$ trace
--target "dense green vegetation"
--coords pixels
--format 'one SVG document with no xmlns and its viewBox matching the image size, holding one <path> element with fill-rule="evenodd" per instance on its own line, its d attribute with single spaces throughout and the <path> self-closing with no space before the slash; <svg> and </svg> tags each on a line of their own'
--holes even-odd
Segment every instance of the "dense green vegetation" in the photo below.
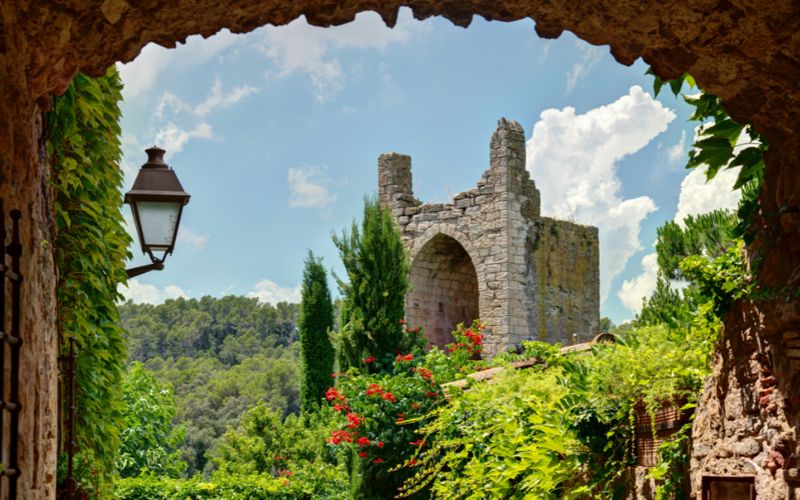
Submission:
<svg viewBox="0 0 800 500">
<path fill-rule="evenodd" d="M 117 285 L 126 280 L 125 267 L 130 239 L 124 227 L 121 190 L 119 107 L 122 84 L 113 66 L 105 76 L 94 79 L 78 74 L 63 96 L 54 99 L 53 106 L 46 118 L 48 133 L 47 149 L 52 170 L 51 183 L 55 199 L 55 262 L 58 273 L 57 297 L 61 354 L 67 354 L 70 339 L 74 341 L 76 355 L 77 404 L 80 409 L 76 422 L 78 454 L 76 475 L 86 488 L 100 491 L 110 482 L 117 454 L 124 405 L 120 388 L 126 358 L 125 345 L 117 308 Z M 63 480 L 64 458 L 62 454 L 59 469 Z"/>
<path fill-rule="evenodd" d="M 158 306 L 128 303 L 120 305 L 121 324 L 127 333 L 131 360 L 140 362 L 162 383 L 169 383 L 174 389 L 176 423 L 185 427 L 186 438 L 180 446 L 182 459 L 188 464 L 186 475 L 212 471 L 213 467 L 206 454 L 230 426 L 236 426 L 244 412 L 260 402 L 287 415 L 299 411 L 299 346 L 296 340 L 297 305 L 280 303 L 275 306 L 260 303 L 254 298 L 228 296 L 219 299 L 207 297 L 197 300 L 169 300 Z"/>
</svg>

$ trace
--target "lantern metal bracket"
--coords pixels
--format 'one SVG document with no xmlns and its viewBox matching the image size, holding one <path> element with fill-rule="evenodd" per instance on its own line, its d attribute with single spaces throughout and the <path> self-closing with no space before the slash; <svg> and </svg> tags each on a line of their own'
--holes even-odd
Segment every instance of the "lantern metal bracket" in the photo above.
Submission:
<svg viewBox="0 0 800 500">
<path fill-rule="evenodd" d="M 164 269 L 164 262 L 167 255 L 166 251 L 164 255 L 161 259 L 153 255 L 152 251 L 147 251 L 152 263 L 150 264 L 134 267 L 135 268 L 126 269 L 127 276 L 129 279 L 154 270 L 158 270 L 159 271 Z"/>
</svg>

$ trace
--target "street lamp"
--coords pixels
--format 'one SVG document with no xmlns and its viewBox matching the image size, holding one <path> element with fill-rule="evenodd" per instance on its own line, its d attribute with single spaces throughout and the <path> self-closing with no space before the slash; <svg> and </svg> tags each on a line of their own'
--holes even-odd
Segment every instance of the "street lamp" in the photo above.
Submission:
<svg viewBox="0 0 800 500">
<path fill-rule="evenodd" d="M 129 278 L 154 270 L 162 270 L 164 259 L 173 252 L 183 207 L 189 202 L 190 195 L 184 191 L 174 171 L 162 160 L 165 150 L 156 146 L 146 149 L 148 161 L 142 166 L 130 191 L 125 194 L 124 202 L 131 205 L 134 220 L 142 251 L 150 257 L 152 263 L 126 270 Z M 163 252 L 159 258 L 158 252 Z"/>
</svg>

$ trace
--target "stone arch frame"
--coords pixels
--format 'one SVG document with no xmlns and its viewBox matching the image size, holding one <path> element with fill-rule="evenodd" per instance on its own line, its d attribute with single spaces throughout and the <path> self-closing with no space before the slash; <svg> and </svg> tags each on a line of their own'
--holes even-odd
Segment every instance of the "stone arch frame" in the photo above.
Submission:
<svg viewBox="0 0 800 500">
<path fill-rule="evenodd" d="M 460 26 L 468 26 L 474 14 L 492 20 L 509 21 L 527 18 L 535 20 L 537 33 L 544 38 L 556 38 L 566 29 L 594 45 L 611 45 L 611 53 L 620 63 L 629 65 L 642 56 L 658 75 L 668 79 L 689 71 L 702 88 L 720 97 L 734 120 L 753 124 L 769 138 L 771 147 L 765 156 L 766 178 L 760 197 L 764 215 L 758 223 L 758 237 L 749 250 L 762 250 L 762 285 L 773 290 L 800 286 L 800 216 L 800 173 L 795 169 L 800 153 L 800 93 L 796 93 L 800 51 L 800 4 L 793 2 L 664 2 L 644 0 L 634 7 L 611 0 L 538 2 L 534 0 L 486 2 L 482 0 L 447 2 L 439 0 L 343 0 L 337 3 L 314 0 L 196 0 L 179 4 L 164 1 L 88 0 L 84 2 L 9 0 L 0 11 L 0 185 L 6 206 L 23 208 L 22 237 L 30 251 L 23 259 L 25 308 L 22 312 L 22 329 L 30 334 L 28 343 L 22 346 L 22 369 L 35 375 L 22 391 L 21 465 L 20 490 L 36 498 L 53 498 L 55 449 L 54 437 L 57 340 L 52 246 L 45 243 L 53 241 L 52 204 L 47 188 L 47 166 L 40 142 L 43 132 L 41 113 L 48 108 L 50 93 L 62 93 L 78 69 L 91 76 L 101 75 L 114 61 L 130 62 L 149 41 L 171 47 L 191 34 L 210 35 L 225 27 L 238 34 L 268 24 L 283 25 L 304 14 L 313 25 L 326 26 L 350 22 L 358 11 L 376 10 L 390 27 L 395 24 L 400 5 L 410 6 L 417 20 L 440 14 Z M 742 335 L 748 345 L 760 340 L 782 352 L 776 338 L 800 330 L 800 299 L 739 303 L 725 319 L 725 336 Z M 729 355 L 730 367 L 749 357 L 750 351 Z M 742 386 L 733 374 L 723 373 L 733 387 Z M 759 482 L 778 484 L 771 476 L 760 473 Z"/>
<path fill-rule="evenodd" d="M 410 251 L 410 279 L 414 274 L 414 265 L 423 250 L 435 239 L 441 235 L 451 239 L 461 246 L 473 267 L 477 281 L 477 316 L 469 319 L 464 318 L 465 321 L 479 318 L 481 313 L 489 308 L 486 300 L 489 291 L 486 281 L 480 278 L 485 275 L 482 262 L 477 259 L 477 252 L 469 237 L 448 223 L 439 223 L 428 228 L 424 234 L 414 241 L 414 245 Z M 434 332 L 428 332 L 427 335 L 432 344 L 442 346 L 448 342 L 449 332 L 444 332 L 444 335 L 438 335 Z M 411 300 L 415 291 L 410 289 L 406 301 L 406 320 L 413 322 L 414 313 L 408 313 L 412 309 Z M 417 325 L 411 324 L 412 327 Z"/>
</svg>

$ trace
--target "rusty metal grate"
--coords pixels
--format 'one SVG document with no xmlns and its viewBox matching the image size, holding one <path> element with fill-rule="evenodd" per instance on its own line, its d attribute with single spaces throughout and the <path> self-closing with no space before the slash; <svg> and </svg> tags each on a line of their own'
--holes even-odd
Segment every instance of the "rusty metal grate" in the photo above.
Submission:
<svg viewBox="0 0 800 500">
<path fill-rule="evenodd" d="M 0 474 L 0 492 L 5 491 L 5 498 L 12 500 L 17 499 L 17 480 L 20 475 L 18 464 L 18 451 L 19 417 L 21 406 L 19 398 L 19 363 L 22 340 L 20 333 L 20 301 L 22 277 L 20 271 L 20 258 L 22 254 L 22 246 L 20 241 L 19 224 L 22 212 L 13 209 L 10 213 L 11 222 L 10 243 L 6 245 L 7 234 L 5 214 L 2 200 L 0 200 L 0 311 L 2 311 L 2 323 L 0 323 L 0 460 L 2 467 Z"/>
<path fill-rule="evenodd" d="M 702 476 L 701 500 L 756 500 L 756 496 L 754 476 Z"/>
<path fill-rule="evenodd" d="M 662 443 L 671 439 L 684 423 L 688 421 L 689 412 L 680 410 L 686 401 L 679 399 L 665 404 L 654 413 L 652 420 L 643 402 L 638 402 L 635 406 L 635 440 L 638 465 L 646 467 L 653 467 L 659 462 L 658 449 Z"/>
</svg>

